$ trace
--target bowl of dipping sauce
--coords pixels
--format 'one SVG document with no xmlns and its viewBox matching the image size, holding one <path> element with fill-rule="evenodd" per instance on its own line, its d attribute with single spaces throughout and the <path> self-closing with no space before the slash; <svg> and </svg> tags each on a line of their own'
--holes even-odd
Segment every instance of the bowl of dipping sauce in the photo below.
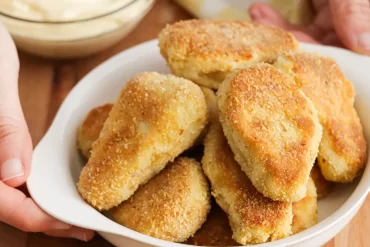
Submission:
<svg viewBox="0 0 370 247">
<path fill-rule="evenodd" d="M 45 57 L 54 58 L 62 58 L 67 59 L 81 57 L 97 53 L 110 47 L 118 42 L 133 30 L 154 4 L 154 0 L 62 0 L 7 0 L 5 1 L 0 1 L 0 20 L 7 28 L 11 34 L 18 48 L 29 53 Z"/>
</svg>

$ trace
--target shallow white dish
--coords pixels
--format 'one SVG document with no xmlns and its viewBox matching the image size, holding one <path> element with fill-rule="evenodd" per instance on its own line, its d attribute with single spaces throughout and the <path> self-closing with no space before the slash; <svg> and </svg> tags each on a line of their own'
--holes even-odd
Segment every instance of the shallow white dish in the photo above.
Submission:
<svg viewBox="0 0 370 247">
<path fill-rule="evenodd" d="M 56 218 L 76 226 L 95 230 L 114 245 L 121 247 L 138 247 L 149 246 L 172 247 L 189 246 L 160 240 L 139 233 L 124 227 L 110 220 L 91 207 L 81 199 L 76 189 L 76 184 L 83 165 L 83 161 L 76 148 L 76 135 L 78 127 L 89 110 L 101 104 L 114 101 L 118 96 L 126 81 L 136 74 L 145 71 L 169 72 L 164 60 L 160 55 L 156 39 L 142 44 L 125 51 L 113 57 L 95 69 L 79 82 L 77 86 L 70 93 L 61 107 L 52 125 L 44 137 L 35 149 L 31 174 L 27 182 L 30 194 L 39 206 L 48 213 Z M 322 245 L 333 237 L 350 221 L 360 208 L 369 190 L 370 184 L 370 168 L 368 165 L 361 179 L 351 185 L 337 186 L 333 193 L 319 202 L 319 223 L 313 227 L 296 235 L 280 240 L 265 244 L 255 245 L 261 247 L 273 247 L 291 246 L 310 247 Z M 316 51 L 336 59 L 343 71 L 354 84 L 357 93 L 356 106 L 362 122 L 367 140 L 370 140 L 370 118 L 368 113 L 370 109 L 370 58 L 358 55 L 342 49 L 313 45 L 301 44 L 307 50 Z"/>
</svg>

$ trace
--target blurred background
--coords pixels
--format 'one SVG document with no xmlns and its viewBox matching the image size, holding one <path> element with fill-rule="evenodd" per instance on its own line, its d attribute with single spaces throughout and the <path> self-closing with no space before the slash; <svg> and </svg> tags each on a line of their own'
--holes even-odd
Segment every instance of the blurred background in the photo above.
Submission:
<svg viewBox="0 0 370 247">
<path fill-rule="evenodd" d="M 0 21 L 5 24 L 7 28 L 11 33 L 19 49 L 32 54 L 50 58 L 64 59 L 77 58 L 99 53 L 117 44 L 137 27 L 138 23 L 152 10 L 155 3 L 155 0 L 97 0 L 93 1 L 77 0 L 52 1 L 47 0 L 1 0 L 0 5 Z M 189 14 L 188 18 L 250 20 L 248 13 L 249 6 L 255 2 L 266 2 L 270 4 L 291 22 L 300 25 L 310 23 L 312 16 L 312 8 L 309 0 L 221 0 L 172 0 Z M 156 13 L 157 21 L 166 18 L 166 13 Z M 168 18 L 166 22 L 171 22 L 178 18 Z M 161 5 L 163 1 L 158 1 L 157 5 Z M 168 13 L 172 10 L 168 9 Z"/>
</svg>

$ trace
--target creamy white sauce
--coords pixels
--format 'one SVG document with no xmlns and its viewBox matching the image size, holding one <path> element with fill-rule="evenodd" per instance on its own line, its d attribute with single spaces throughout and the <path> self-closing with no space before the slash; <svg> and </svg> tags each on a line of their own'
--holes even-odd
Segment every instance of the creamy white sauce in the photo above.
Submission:
<svg viewBox="0 0 370 247">
<path fill-rule="evenodd" d="M 72 21 L 86 19 L 105 14 L 116 10 L 133 1 L 131 0 L 0 0 L 0 9 L 2 12 L 12 16 L 28 20 L 41 21 Z"/>
<path fill-rule="evenodd" d="M 0 0 L 0 21 L 5 25 L 12 35 L 18 46 L 25 50 L 46 56 L 59 57 L 75 57 L 99 51 L 118 41 L 132 29 L 149 9 L 153 5 L 153 0 L 45 0 Z M 4 13 L 12 17 L 1 14 Z"/>
<path fill-rule="evenodd" d="M 131 0 L 5 0 L 0 0 L 0 10 L 1 12 L 27 20 L 32 20 L 41 21 L 41 23 L 32 23 L 25 21 L 10 18 L 0 15 L 0 21 L 3 22 L 14 35 L 30 37 L 34 39 L 49 40 L 77 40 L 99 35 L 103 33 L 110 32 L 118 28 L 129 27 L 137 18 L 143 14 L 151 3 L 151 1 L 145 0 L 137 0 L 125 8 L 121 8 L 131 2 Z M 112 12 L 114 12 L 101 18 L 94 19 L 87 21 L 79 21 L 71 23 L 52 24 L 46 23 L 42 23 L 42 21 L 48 21 L 61 22 L 82 20 L 106 14 Z"/>
</svg>

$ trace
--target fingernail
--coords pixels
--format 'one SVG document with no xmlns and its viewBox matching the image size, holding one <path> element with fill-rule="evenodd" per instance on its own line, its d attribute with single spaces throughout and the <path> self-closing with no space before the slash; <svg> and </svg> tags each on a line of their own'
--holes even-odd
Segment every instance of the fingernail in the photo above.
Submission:
<svg viewBox="0 0 370 247">
<path fill-rule="evenodd" d="M 6 181 L 17 177 L 21 177 L 25 175 L 24 174 L 23 166 L 20 160 L 16 159 L 9 159 L 11 160 L 7 160 L 5 163 L 4 162 L 0 168 L 0 171 L 1 181 L 5 182 Z"/>
<path fill-rule="evenodd" d="M 359 46 L 364 49 L 366 50 L 370 50 L 370 33 L 364 33 L 360 35 L 358 42 L 358 46 Z"/>
<path fill-rule="evenodd" d="M 87 238 L 87 236 L 85 232 L 84 231 L 76 230 L 71 232 L 70 237 L 86 242 L 88 241 Z"/>
<path fill-rule="evenodd" d="M 262 14 L 260 10 L 255 8 L 253 8 L 250 10 L 250 14 L 253 20 L 254 19 L 260 19 L 262 16 Z"/>
<path fill-rule="evenodd" d="M 67 230 L 71 228 L 72 226 L 68 224 L 61 222 L 56 222 L 52 224 L 52 228 L 55 230 Z"/>
</svg>

